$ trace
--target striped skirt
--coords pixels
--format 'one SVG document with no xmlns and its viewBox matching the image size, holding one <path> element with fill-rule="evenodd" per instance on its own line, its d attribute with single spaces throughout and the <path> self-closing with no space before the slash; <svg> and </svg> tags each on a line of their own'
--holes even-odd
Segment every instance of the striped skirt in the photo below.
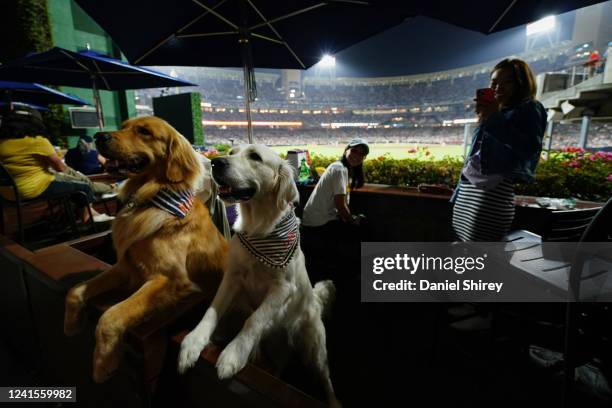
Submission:
<svg viewBox="0 0 612 408">
<path fill-rule="evenodd" d="M 483 241 L 494 242 L 499 241 L 509 232 L 515 214 L 514 193 L 514 185 L 509 179 L 505 179 L 493 189 L 486 191 L 467 182 L 462 182 L 453 209 L 452 226 L 458 241 Z"/>
</svg>

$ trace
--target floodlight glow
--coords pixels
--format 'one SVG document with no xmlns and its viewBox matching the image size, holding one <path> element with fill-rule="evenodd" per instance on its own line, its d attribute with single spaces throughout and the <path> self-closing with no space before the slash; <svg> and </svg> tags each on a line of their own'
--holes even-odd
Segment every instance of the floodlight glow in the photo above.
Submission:
<svg viewBox="0 0 612 408">
<path fill-rule="evenodd" d="M 326 67 L 331 67 L 335 66 L 336 60 L 334 56 L 327 54 L 326 54 L 321 58 L 320 62 L 321 66 Z"/>
<path fill-rule="evenodd" d="M 476 118 L 458 118 L 460 119 L 455 119 L 451 122 L 454 124 L 464 124 L 475 123 L 479 120 Z"/>
<path fill-rule="evenodd" d="M 527 24 L 526 29 L 526 35 L 529 36 L 549 31 L 555 28 L 556 20 L 555 16 L 548 16 L 530 24 Z"/>
</svg>

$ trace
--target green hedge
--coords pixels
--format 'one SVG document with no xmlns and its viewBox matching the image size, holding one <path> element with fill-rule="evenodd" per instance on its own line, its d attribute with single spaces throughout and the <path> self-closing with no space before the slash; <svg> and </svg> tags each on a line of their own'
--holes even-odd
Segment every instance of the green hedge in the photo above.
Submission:
<svg viewBox="0 0 612 408">
<path fill-rule="evenodd" d="M 0 46 L 0 60 L 4 62 L 22 57 L 29 53 L 46 51 L 54 45 L 48 9 L 48 0 L 11 0 L 2 2 L 0 6 L 0 14 L 3 18 L 0 30 L 0 36 L 3 40 Z M 43 112 L 44 121 L 53 143 L 63 147 L 67 146 L 66 134 L 70 134 L 72 130 L 67 112 L 61 105 L 53 105 L 51 111 Z M 58 87 L 53 86 L 56 90 Z"/>
<path fill-rule="evenodd" d="M 588 153 L 576 148 L 568 148 L 561 151 L 552 153 L 548 159 L 542 159 L 537 169 L 535 183 L 517 185 L 516 194 L 539 196 L 556 197 L 573 197 L 586 200 L 605 201 L 612 195 L 612 153 L 599 152 L 595 153 Z M 446 157 L 440 160 L 406 159 L 394 159 L 385 155 L 372 159 L 367 160 L 364 164 L 365 180 L 370 183 L 404 186 L 417 186 L 422 183 L 433 184 L 443 184 L 455 188 L 463 162 L 456 158 Z M 339 158 L 312 155 L 312 168 L 325 167 Z"/>
</svg>

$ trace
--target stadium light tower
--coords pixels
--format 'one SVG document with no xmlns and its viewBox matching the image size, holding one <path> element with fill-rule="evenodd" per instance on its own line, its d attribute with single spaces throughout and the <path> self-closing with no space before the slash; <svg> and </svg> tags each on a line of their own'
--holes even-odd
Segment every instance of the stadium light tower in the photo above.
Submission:
<svg viewBox="0 0 612 408">
<path fill-rule="evenodd" d="M 548 16 L 526 25 L 526 44 L 525 51 L 531 51 L 536 47 L 536 43 L 540 40 L 547 40 L 547 45 L 551 46 L 558 41 L 559 33 L 557 25 L 557 21 L 555 16 Z"/>
<path fill-rule="evenodd" d="M 332 89 L 335 89 L 336 69 L 336 58 L 332 55 L 328 54 L 324 54 L 320 60 L 315 66 L 315 75 L 319 77 L 328 77 L 331 85 Z"/>
<path fill-rule="evenodd" d="M 556 25 L 556 16 L 548 16 L 535 22 L 526 25 L 526 36 L 530 36 L 550 31 L 554 29 Z"/>
<path fill-rule="evenodd" d="M 328 54 L 324 54 L 319 63 L 324 67 L 328 68 L 335 67 L 336 63 L 336 60 L 334 56 Z"/>
</svg>

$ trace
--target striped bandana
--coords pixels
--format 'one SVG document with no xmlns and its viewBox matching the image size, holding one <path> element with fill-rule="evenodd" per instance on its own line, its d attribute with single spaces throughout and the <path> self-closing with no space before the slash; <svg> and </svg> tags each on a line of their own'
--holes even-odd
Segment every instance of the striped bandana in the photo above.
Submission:
<svg viewBox="0 0 612 408">
<path fill-rule="evenodd" d="M 184 218 L 189 212 L 193 206 L 194 200 L 194 194 L 192 190 L 183 190 L 177 191 L 166 189 L 158 191 L 157 195 L 150 199 L 149 202 L 154 206 L 171 214 L 180 218 Z"/>
<path fill-rule="evenodd" d="M 272 232 L 265 236 L 255 237 L 249 237 L 245 232 L 238 232 L 237 235 L 241 243 L 253 256 L 266 265 L 277 268 L 282 268 L 286 266 L 292 258 L 299 246 L 300 237 L 298 221 L 293 209 L 277 224 Z"/>
</svg>

